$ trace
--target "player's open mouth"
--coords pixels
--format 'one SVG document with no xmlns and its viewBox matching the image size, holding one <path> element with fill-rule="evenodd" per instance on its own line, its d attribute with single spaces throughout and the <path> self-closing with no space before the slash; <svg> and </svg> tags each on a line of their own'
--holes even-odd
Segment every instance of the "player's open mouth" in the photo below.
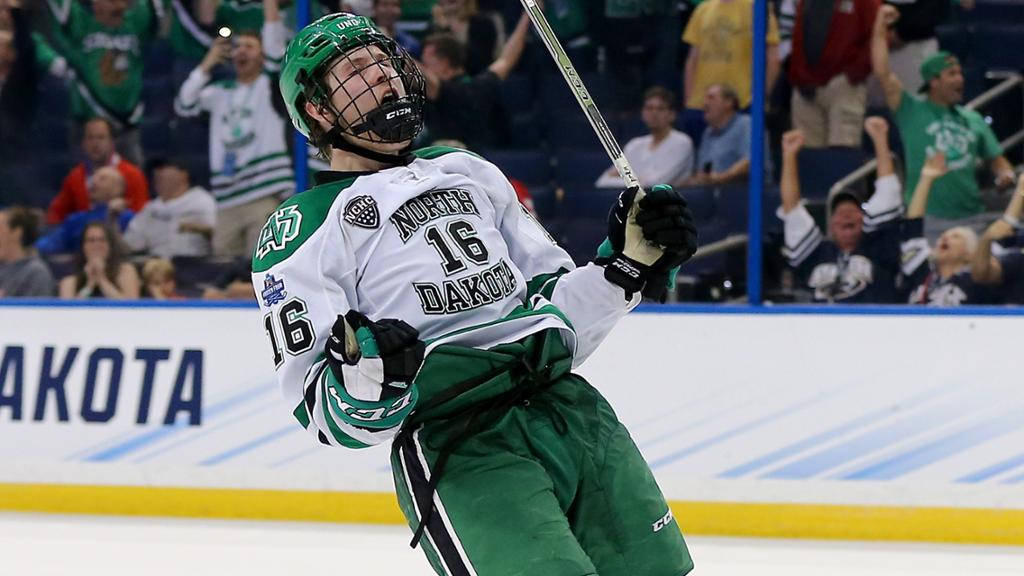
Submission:
<svg viewBox="0 0 1024 576">
<path fill-rule="evenodd" d="M 398 95 L 392 90 L 390 90 L 381 97 L 380 102 L 383 106 L 384 105 L 391 103 L 398 100 Z"/>
</svg>

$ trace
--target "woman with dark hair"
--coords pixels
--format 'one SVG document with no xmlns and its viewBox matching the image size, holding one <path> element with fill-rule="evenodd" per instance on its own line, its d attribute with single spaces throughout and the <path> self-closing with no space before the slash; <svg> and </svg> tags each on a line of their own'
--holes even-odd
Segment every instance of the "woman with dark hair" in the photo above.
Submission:
<svg viewBox="0 0 1024 576">
<path fill-rule="evenodd" d="M 63 278 L 59 285 L 59 296 L 64 299 L 95 298 L 122 299 L 137 299 L 140 294 L 140 281 L 134 266 L 125 261 L 124 252 L 118 232 L 106 222 L 94 221 L 87 225 L 83 233 L 81 245 L 76 255 L 75 272 Z"/>
</svg>

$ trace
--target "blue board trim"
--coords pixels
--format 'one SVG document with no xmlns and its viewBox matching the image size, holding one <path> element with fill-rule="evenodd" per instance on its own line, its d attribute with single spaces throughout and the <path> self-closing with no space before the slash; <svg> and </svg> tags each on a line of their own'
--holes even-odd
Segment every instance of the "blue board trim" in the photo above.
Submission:
<svg viewBox="0 0 1024 576">
<path fill-rule="evenodd" d="M 1024 307 L 978 306 L 966 306 L 949 308 L 897 305 L 812 305 L 808 304 L 760 306 L 741 305 L 683 304 L 662 305 L 644 304 L 635 308 L 634 313 L 645 314 L 712 314 L 735 315 L 853 315 L 888 316 L 1024 316 Z M 142 300 L 126 301 L 94 300 L 26 299 L 0 299 L 0 308 L 36 307 L 41 308 L 154 308 L 239 309 L 259 309 L 256 301 L 215 301 L 193 300 L 167 301 Z"/>
</svg>

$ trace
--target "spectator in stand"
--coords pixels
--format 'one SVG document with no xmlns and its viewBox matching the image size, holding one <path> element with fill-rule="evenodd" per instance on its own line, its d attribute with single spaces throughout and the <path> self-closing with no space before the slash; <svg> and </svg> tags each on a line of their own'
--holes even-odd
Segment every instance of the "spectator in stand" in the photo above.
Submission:
<svg viewBox="0 0 1024 576">
<path fill-rule="evenodd" d="M 900 183 L 895 171 L 888 143 L 888 124 L 883 118 L 874 117 L 866 119 L 865 128 L 874 144 L 878 165 L 874 193 L 866 204 L 852 192 L 841 192 L 830 199 L 829 236 L 825 238 L 801 200 L 798 170 L 798 154 L 804 143 L 804 134 L 797 129 L 783 134 L 783 160 L 781 186 L 782 204 L 776 213 L 784 224 L 784 246 L 782 252 L 788 263 L 795 271 L 802 285 L 811 290 L 813 301 L 833 303 L 890 303 L 898 301 L 897 282 L 901 269 L 901 244 L 908 233 L 913 234 L 915 230 L 906 228 L 900 218 L 903 208 Z"/>
<path fill-rule="evenodd" d="M 700 110 L 704 108 L 704 97 L 708 87 L 714 84 L 730 85 L 738 94 L 740 109 L 748 108 L 751 100 L 753 16 L 753 0 L 706 0 L 699 4 L 689 21 L 683 36 L 683 42 L 690 45 L 684 71 L 684 88 L 687 108 Z M 778 46 L 779 42 L 778 26 L 773 12 L 769 9 L 766 61 L 766 84 L 769 92 L 779 72 Z"/>
<path fill-rule="evenodd" d="M 219 225 L 213 233 L 213 250 L 218 255 L 243 256 L 252 252 L 263 224 L 282 199 L 295 191 L 291 156 L 288 151 L 289 125 L 275 76 L 265 69 L 265 54 L 283 55 L 288 32 L 283 23 L 275 1 L 265 2 L 266 13 L 262 34 L 235 30 L 232 39 L 218 38 L 202 61 L 182 85 L 175 101 L 175 112 L 181 116 L 195 117 L 208 112 L 210 126 L 209 151 L 212 191 L 217 203 Z M 235 80 L 210 82 L 214 66 L 231 59 L 236 75 Z"/>
<path fill-rule="evenodd" d="M 692 140 L 685 134 L 672 128 L 676 118 L 675 101 L 675 94 L 657 85 L 647 90 L 644 95 L 642 113 L 642 119 L 651 134 L 634 138 L 627 143 L 624 150 L 625 155 L 630 162 L 642 186 L 649 187 L 665 182 L 675 183 L 689 178 L 693 172 L 694 150 Z M 595 185 L 599 187 L 622 188 L 622 180 L 614 166 L 600 176 Z"/>
<path fill-rule="evenodd" d="M 475 76 L 489 69 L 496 57 L 500 57 L 498 50 L 501 45 L 503 29 L 495 19 L 487 15 L 479 13 L 476 0 L 437 0 L 432 10 L 432 33 L 448 33 L 455 37 L 465 48 L 463 66 L 467 74 Z"/>
<path fill-rule="evenodd" d="M 216 203 L 206 190 L 198 186 L 191 186 L 188 172 L 182 164 L 172 159 L 165 159 L 154 162 L 151 169 L 152 181 L 157 197 L 146 205 L 144 209 L 133 217 L 124 234 L 124 241 L 129 250 L 169 259 L 178 256 L 208 256 L 211 252 L 211 240 L 216 222 Z"/>
<path fill-rule="evenodd" d="M 210 49 L 221 28 L 226 27 L 234 32 L 261 30 L 265 22 L 264 12 L 278 10 L 279 0 L 172 0 L 174 15 L 174 21 L 169 34 L 170 43 L 177 53 L 191 63 L 190 67 L 200 60 Z M 265 67 L 269 70 L 278 71 L 280 62 L 280 55 L 265 54 Z M 314 2 L 311 12 L 315 12 L 320 4 Z M 274 3 L 272 7 L 267 7 L 268 2 Z"/>
<path fill-rule="evenodd" d="M 38 79 L 35 48 L 27 15 L 20 5 L 21 0 L 0 0 L 0 154 L 8 159 L 22 150 L 28 141 L 28 128 L 35 114 Z"/>
<path fill-rule="evenodd" d="M 420 42 L 413 36 L 396 28 L 397 21 L 401 20 L 402 8 L 400 0 L 373 0 L 373 19 L 378 28 L 385 34 L 393 39 L 416 59 L 421 59 L 422 49 Z"/>
<path fill-rule="evenodd" d="M 0 298 L 23 297 L 49 297 L 54 295 L 54 280 L 48 267 L 34 250 L 33 246 L 38 236 L 39 225 L 37 216 L 28 208 L 17 206 L 0 210 Z"/>
<path fill-rule="evenodd" d="M 950 17 L 953 3 L 949 0 L 883 0 L 884 3 L 892 5 L 898 10 L 900 17 L 896 24 L 888 28 L 888 35 L 890 50 L 890 68 L 904 86 L 922 86 L 923 80 L 920 71 L 920 67 L 926 59 L 939 51 L 939 43 L 936 34 L 936 27 Z M 885 106 L 884 93 L 876 79 L 869 86 L 869 102 L 871 106 Z"/>
<path fill-rule="evenodd" d="M 47 213 L 47 223 L 51 225 L 60 224 L 73 213 L 87 211 L 95 208 L 90 199 L 90 192 L 92 180 L 99 169 L 109 166 L 115 168 L 121 175 L 124 182 L 124 196 L 128 208 L 133 211 L 140 211 L 149 199 L 148 187 L 144 174 L 136 165 L 124 159 L 115 151 L 113 127 L 108 120 L 101 118 L 93 118 L 86 123 L 83 129 L 82 148 L 86 160 L 79 164 L 65 177 L 59 194 L 51 201 Z"/>
<path fill-rule="evenodd" d="M 181 300 L 185 298 L 177 290 L 174 265 L 168 260 L 161 258 L 154 258 L 145 262 L 142 268 L 143 296 L 156 300 Z"/>
<path fill-rule="evenodd" d="M 973 281 L 971 266 L 978 243 L 978 236 L 971 228 L 964 226 L 954 226 L 944 231 L 931 248 L 923 233 L 905 242 L 903 264 L 905 278 L 902 282 L 909 295 L 907 299 L 908 303 L 935 306 L 957 306 L 965 304 L 990 304 L 995 302 L 996 294 L 991 288 Z M 947 160 L 943 152 L 937 152 L 926 160 L 916 181 L 916 186 L 907 210 L 907 221 L 920 223 L 925 214 L 929 195 L 934 184 L 948 172 Z M 924 228 L 918 223 L 917 229 Z"/>
<path fill-rule="evenodd" d="M 704 102 L 705 121 L 707 125 L 703 133 L 697 155 L 697 164 L 694 175 L 678 184 L 685 186 L 717 186 L 744 179 L 749 175 L 750 125 L 750 117 L 739 112 L 739 100 L 735 91 L 726 84 L 713 84 L 706 90 Z"/>
<path fill-rule="evenodd" d="M 108 119 L 118 133 L 118 147 L 126 157 L 137 164 L 142 163 L 143 155 L 138 128 L 143 115 L 141 96 L 143 80 L 143 48 L 157 33 L 164 15 L 164 2 L 160 0 L 93 0 L 91 12 L 77 0 L 46 0 L 57 26 L 54 32 L 57 50 L 63 54 L 74 73 L 74 87 L 71 91 L 71 107 L 73 118 L 80 123 L 72 133 L 73 141 L 81 135 L 80 124 L 98 116 Z"/>
<path fill-rule="evenodd" d="M 466 48 L 457 38 L 449 34 L 433 35 L 426 38 L 423 47 L 422 71 L 426 81 L 427 106 L 425 113 L 427 134 L 430 140 L 451 139 L 462 141 L 474 149 L 486 148 L 497 144 L 496 116 L 499 112 L 500 101 L 499 86 L 509 76 L 521 57 L 530 25 L 529 19 L 524 12 L 497 60 L 493 61 L 487 69 L 475 75 L 470 74 L 465 66 Z"/>
<path fill-rule="evenodd" d="M 251 264 L 251 258 L 239 258 L 226 265 L 223 273 L 212 285 L 204 289 L 201 299 L 208 300 L 240 300 L 253 301 L 255 297 L 252 281 Z"/>
<path fill-rule="evenodd" d="M 789 68 L 789 78 L 794 90 L 791 102 L 791 110 L 794 127 L 803 131 L 807 147 L 841 146 L 854 147 L 861 145 L 861 130 L 866 107 L 867 90 L 866 81 L 871 71 L 869 47 L 872 35 L 872 26 L 880 0 L 800 0 L 797 9 Z"/>
<path fill-rule="evenodd" d="M 92 208 L 71 215 L 58 227 L 37 241 L 36 246 L 41 253 L 47 254 L 72 252 L 77 249 L 84 229 L 89 223 L 99 221 L 109 223 L 119 231 L 125 230 L 135 213 L 127 208 L 124 196 L 125 180 L 118 170 L 110 166 L 105 166 L 96 171 L 90 183 L 90 201 Z"/>
<path fill-rule="evenodd" d="M 59 286 L 59 296 L 63 299 L 103 298 L 120 300 L 138 298 L 140 293 L 140 283 L 138 275 L 134 267 L 124 259 L 119 232 L 108 223 L 98 221 L 90 223 L 85 227 L 75 262 L 75 272 L 61 279 Z"/>
<path fill-rule="evenodd" d="M 1018 180 L 1017 188 L 1000 219 L 991 224 L 981 237 L 974 255 L 971 267 L 972 280 L 979 284 L 992 287 L 998 290 L 1001 302 L 1019 305 L 1024 303 L 1024 254 L 1019 247 L 1007 250 L 998 256 L 994 256 L 993 244 L 1014 237 L 1021 227 L 1020 219 L 1024 206 L 1024 177 Z"/>
<path fill-rule="evenodd" d="M 926 95 L 922 100 L 912 96 L 890 68 L 887 29 L 898 21 L 899 13 L 894 7 L 886 5 L 881 8 L 875 23 L 872 45 L 872 65 L 885 93 L 886 102 L 892 111 L 903 142 L 908 188 L 914 189 L 927 157 L 942 151 L 948 163 L 948 173 L 935 182 L 926 211 L 925 232 L 930 239 L 952 226 L 963 225 L 978 229 L 988 224 L 992 216 L 985 215 L 975 171 L 977 160 L 985 160 L 995 176 L 997 187 L 1009 187 L 1015 182 L 1015 175 L 994 133 L 977 112 L 958 105 L 963 99 L 964 81 L 960 65 L 956 58 L 947 52 L 937 52 L 920 65 L 923 83 L 917 92 Z"/>
</svg>

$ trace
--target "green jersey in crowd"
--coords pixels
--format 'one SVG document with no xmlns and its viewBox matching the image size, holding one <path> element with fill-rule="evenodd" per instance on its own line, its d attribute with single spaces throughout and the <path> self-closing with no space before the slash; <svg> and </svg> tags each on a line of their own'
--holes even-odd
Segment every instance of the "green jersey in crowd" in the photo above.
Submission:
<svg viewBox="0 0 1024 576">
<path fill-rule="evenodd" d="M 63 54 L 76 78 L 71 93 L 71 114 L 79 123 L 95 116 L 106 117 L 118 127 L 134 127 L 140 122 L 142 115 L 141 97 L 143 66 L 143 46 L 156 34 L 164 12 L 163 0 L 139 0 L 125 12 L 121 24 L 116 27 L 104 26 L 97 21 L 91 11 L 82 6 L 77 0 L 47 0 L 57 24 L 54 39 L 55 48 Z"/>
<path fill-rule="evenodd" d="M 959 106 L 949 107 L 938 105 L 926 99 L 919 99 L 904 91 L 895 118 L 903 143 L 906 166 L 906 183 L 904 193 L 908 203 L 918 182 L 923 165 L 927 157 L 940 151 L 946 155 L 949 172 L 934 183 L 925 213 L 939 218 L 958 219 L 975 215 L 984 211 L 975 174 L 978 159 L 990 160 L 1004 153 L 993 131 L 976 111 Z"/>
<path fill-rule="evenodd" d="M 236 32 L 246 31 L 260 33 L 264 22 L 263 0 L 224 0 L 217 5 L 213 24 L 205 27 L 197 18 L 194 11 L 195 0 L 171 0 L 171 6 L 174 16 L 169 35 L 169 41 L 176 54 L 191 60 L 198 61 L 206 54 L 219 28 L 227 27 Z M 284 23 L 290 31 L 295 29 L 295 4 L 282 0 L 281 6 Z M 311 3 L 311 19 L 323 15 L 324 7 L 317 3 Z"/>
</svg>

